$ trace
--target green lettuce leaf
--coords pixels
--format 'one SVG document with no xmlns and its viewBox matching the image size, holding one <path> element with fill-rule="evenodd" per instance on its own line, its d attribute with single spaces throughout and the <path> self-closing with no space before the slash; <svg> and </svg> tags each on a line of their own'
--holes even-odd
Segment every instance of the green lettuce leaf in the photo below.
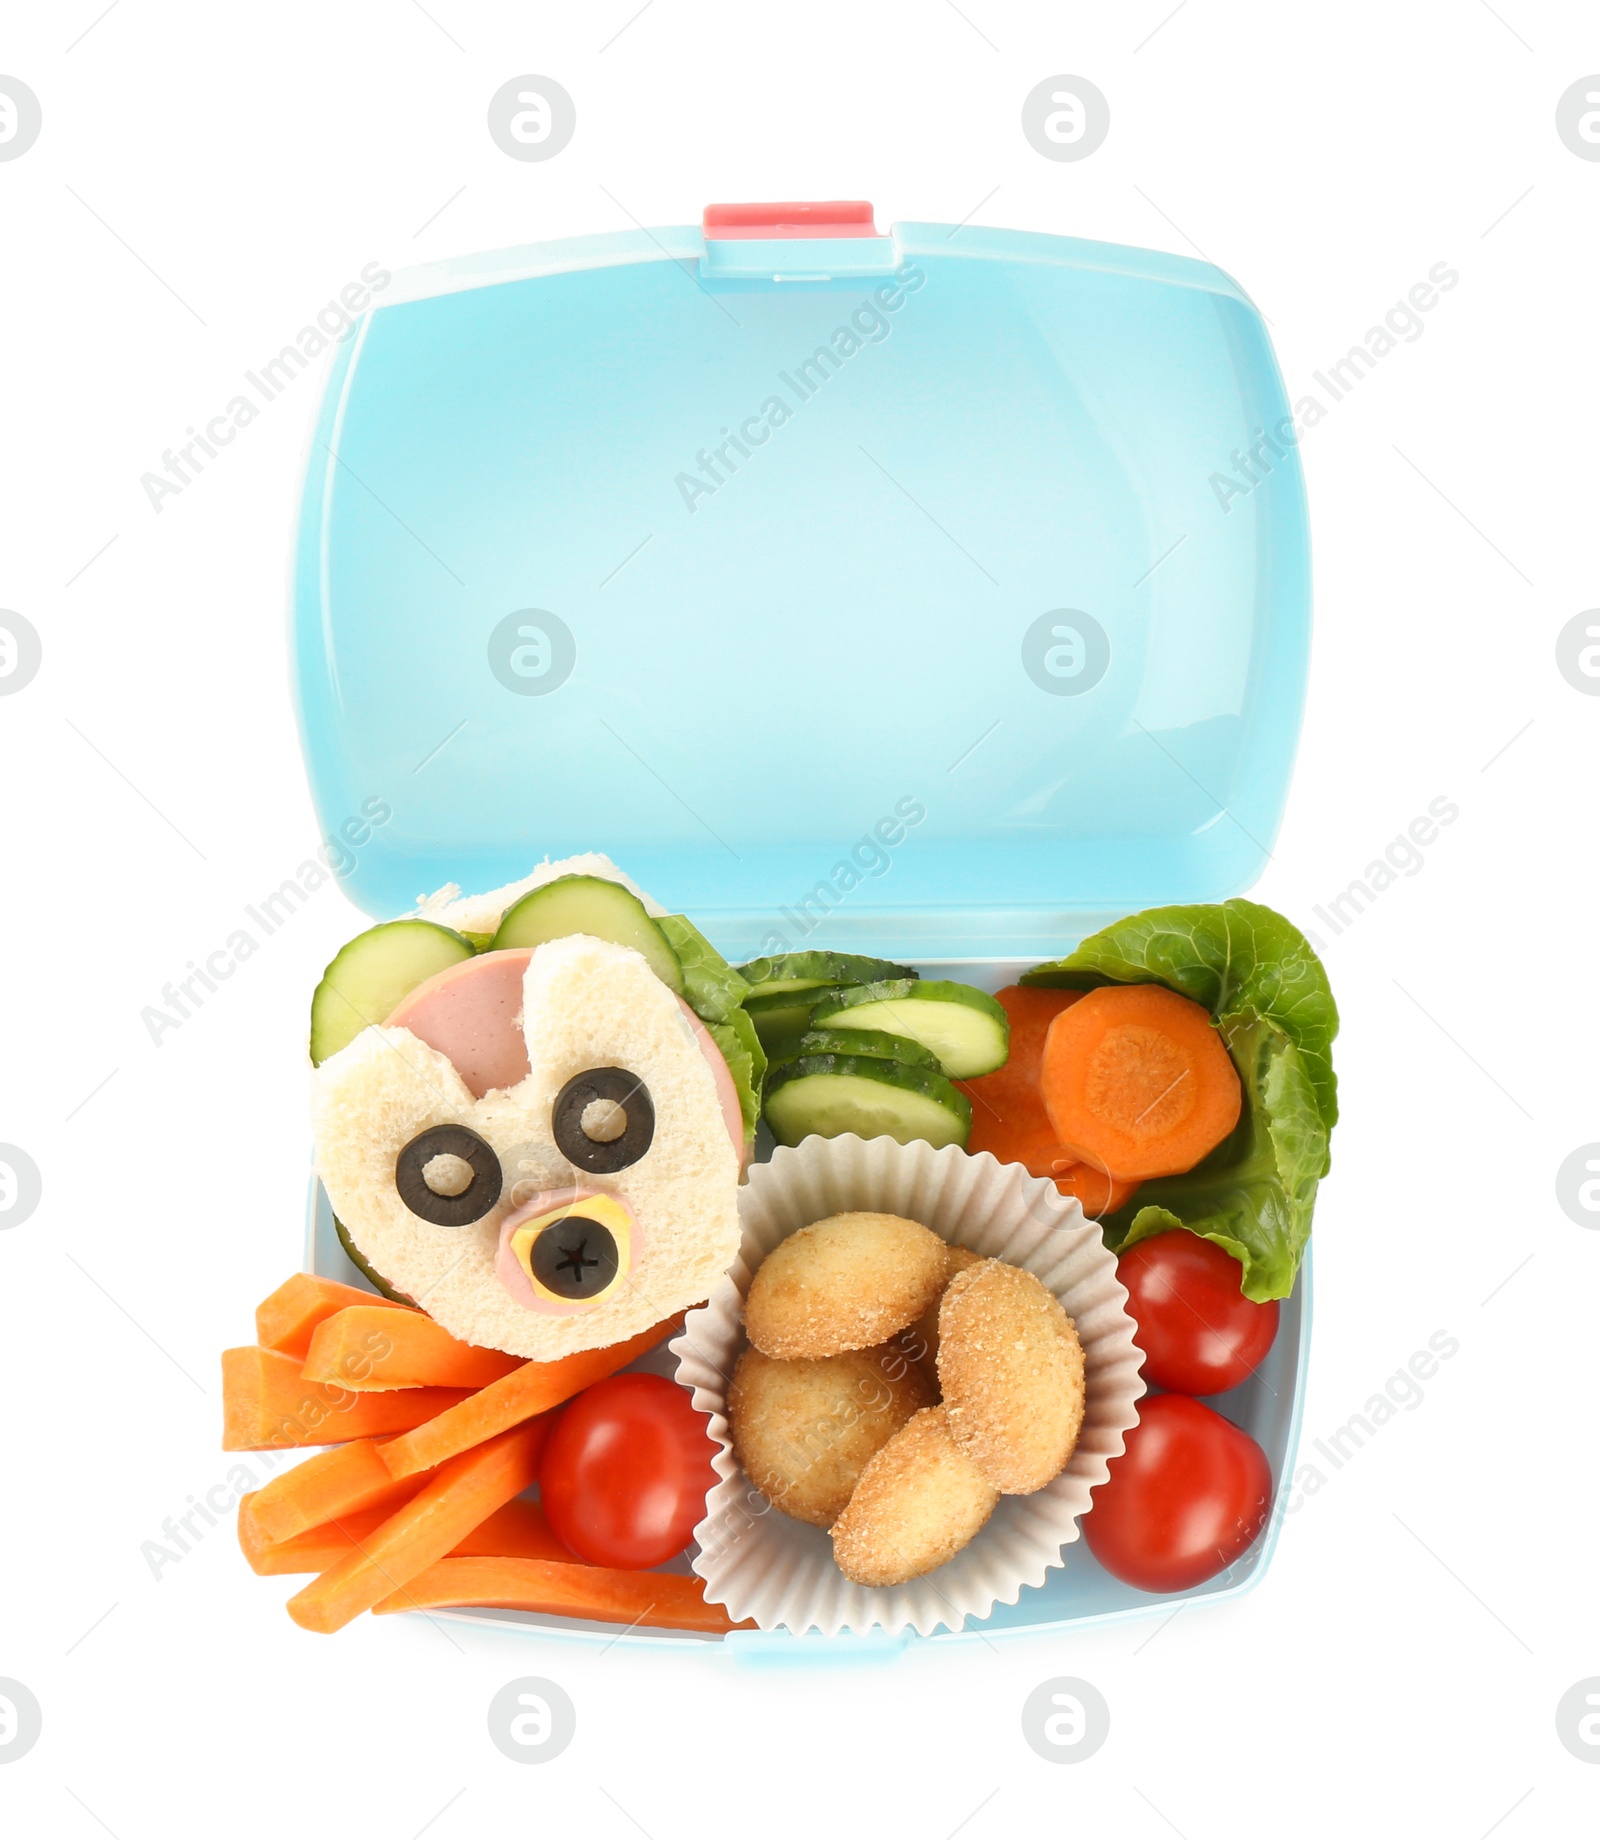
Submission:
<svg viewBox="0 0 1600 1840">
<path fill-rule="evenodd" d="M 679 962 L 684 977 L 686 1001 L 706 1023 L 727 1023 L 735 1012 L 739 1012 L 752 987 L 684 916 L 665 916 L 657 922 Z"/>
<path fill-rule="evenodd" d="M 1262 1020 L 1236 1029 L 1229 1044 L 1245 1091 L 1240 1123 L 1232 1135 L 1188 1174 L 1143 1182 L 1133 1203 L 1102 1223 L 1108 1244 L 1118 1251 L 1166 1230 L 1182 1227 L 1219 1244 L 1242 1263 L 1242 1294 L 1259 1302 L 1289 1295 L 1310 1230 L 1318 1179 L 1327 1166 L 1328 1135 L 1303 1053 L 1279 1030 Z"/>
<path fill-rule="evenodd" d="M 759 1117 L 761 1091 L 768 1062 L 744 1003 L 752 987 L 684 915 L 660 917 L 657 922 L 678 960 L 684 979 L 686 1001 L 703 1021 L 729 1067 L 737 1090 L 747 1139 L 753 1137 Z"/>
<path fill-rule="evenodd" d="M 1259 1301 L 1289 1295 L 1310 1230 L 1317 1185 L 1329 1166 L 1329 1139 L 1339 1112 L 1331 1051 L 1339 1019 L 1325 971 L 1303 935 L 1286 918 L 1256 903 L 1236 899 L 1217 905 L 1171 906 L 1131 916 L 1093 936 L 1066 958 L 1034 969 L 1019 980 L 1026 985 L 1085 989 L 1108 983 L 1158 982 L 1202 1004 L 1213 1015 L 1242 1079 L 1241 1121 L 1231 1136 L 1188 1173 L 1144 1182 L 1131 1205 L 1102 1222 L 1106 1238 L 1115 1251 L 1179 1226 L 1216 1241 L 1241 1262 L 1243 1294 Z"/>
<path fill-rule="evenodd" d="M 746 1138 L 752 1139 L 759 1119 L 762 1088 L 767 1069 L 767 1058 L 748 1013 L 743 1008 L 735 1008 L 726 1022 L 706 1022 L 707 1029 L 729 1066 L 739 1097 Z"/>
</svg>

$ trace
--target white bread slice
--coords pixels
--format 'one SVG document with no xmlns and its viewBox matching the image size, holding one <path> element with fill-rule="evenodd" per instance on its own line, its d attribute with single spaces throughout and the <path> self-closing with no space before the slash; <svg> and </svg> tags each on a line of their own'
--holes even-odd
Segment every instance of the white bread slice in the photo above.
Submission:
<svg viewBox="0 0 1600 1840">
<path fill-rule="evenodd" d="M 619 883 L 640 899 L 649 914 L 659 918 L 668 912 L 645 893 L 607 855 L 590 852 L 553 862 L 548 858 L 523 879 L 481 895 L 462 896 L 459 885 L 450 883 L 426 897 L 419 897 L 416 915 L 465 933 L 494 933 L 505 911 L 526 893 L 568 874 L 588 875 Z"/>
<path fill-rule="evenodd" d="M 338 1217 L 373 1266 L 461 1340 L 542 1361 L 614 1343 L 706 1298 L 738 1252 L 739 1155 L 730 1139 L 711 1067 L 681 1006 L 636 951 L 584 935 L 550 941 L 533 952 L 524 981 L 524 1026 L 531 1071 L 517 1086 L 474 1099 L 449 1061 L 403 1029 L 369 1027 L 313 1074 L 313 1123 L 318 1169 Z M 500 1221 L 528 1192 L 573 1184 L 620 1197 L 637 1218 L 639 1258 L 631 1276 L 610 1298 L 578 1316 L 553 1316 L 527 1309 L 512 1298 L 494 1273 Z M 644 1158 L 613 1176 L 587 1176 L 567 1162 L 555 1145 L 551 1124 L 553 1101 L 570 1076 L 603 1065 L 624 1067 L 644 1079 L 656 1112 L 655 1136 Z M 485 1218 L 460 1229 L 435 1226 L 410 1213 L 395 1188 L 395 1159 L 417 1132 L 444 1122 L 463 1124 L 485 1138 L 501 1160 L 504 1184 L 500 1202 Z"/>
</svg>

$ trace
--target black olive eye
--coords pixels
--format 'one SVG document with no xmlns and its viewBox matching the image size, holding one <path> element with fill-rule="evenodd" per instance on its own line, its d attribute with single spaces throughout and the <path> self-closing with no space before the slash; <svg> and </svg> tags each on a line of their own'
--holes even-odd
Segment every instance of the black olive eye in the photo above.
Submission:
<svg viewBox="0 0 1600 1840">
<path fill-rule="evenodd" d="M 485 1216 L 500 1198 L 503 1178 L 498 1156 L 484 1139 L 464 1126 L 446 1125 L 426 1129 L 407 1144 L 396 1161 L 395 1184 L 400 1197 L 411 1212 L 431 1224 L 454 1227 L 467 1225 Z M 446 1164 L 442 1170 L 429 1170 L 441 1158 L 460 1159 L 471 1178 L 462 1186 L 459 1168 Z"/>
<path fill-rule="evenodd" d="M 590 1173 L 612 1174 L 631 1166 L 647 1153 L 654 1135 L 655 1115 L 649 1092 L 640 1077 L 616 1067 L 590 1069 L 567 1080 L 553 1106 L 552 1127 L 556 1146 L 570 1163 Z"/>
<path fill-rule="evenodd" d="M 574 1213 L 544 1229 L 533 1242 L 531 1250 L 531 1274 L 548 1293 L 563 1299 L 577 1301 L 596 1297 L 609 1288 L 618 1273 L 619 1255 L 616 1239 L 607 1226 Z"/>
</svg>

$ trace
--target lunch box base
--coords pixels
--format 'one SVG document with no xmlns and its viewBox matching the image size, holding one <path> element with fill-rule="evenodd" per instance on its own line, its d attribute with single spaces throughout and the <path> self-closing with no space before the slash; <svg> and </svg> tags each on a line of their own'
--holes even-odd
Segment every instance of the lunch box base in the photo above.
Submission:
<svg viewBox="0 0 1600 1840">
<path fill-rule="evenodd" d="M 1102 1568 L 1081 1537 L 1064 1549 L 1062 1565 L 1039 1587 L 1023 1587 L 1015 1604 L 998 1605 L 988 1617 L 922 1638 L 908 1632 L 796 1636 L 786 1631 L 735 1631 L 725 1636 L 671 1630 L 619 1629 L 614 1625 L 526 1612 L 470 1608 L 429 1612 L 455 1620 L 586 1643 L 722 1645 L 732 1654 L 753 1663 L 858 1661 L 890 1657 L 913 1642 L 950 1643 L 1065 1632 L 1137 1618 L 1172 1614 L 1189 1603 L 1223 1603 L 1255 1587 L 1271 1563 L 1283 1518 L 1286 1480 L 1293 1475 L 1309 1351 L 1311 1308 L 1311 1258 L 1308 1250 L 1292 1294 L 1281 1303 L 1277 1336 L 1262 1366 L 1243 1384 L 1206 1402 L 1257 1440 L 1269 1460 L 1273 1482 L 1273 1509 L 1267 1528 L 1246 1553 L 1228 1569 L 1191 1590 L 1168 1594 L 1145 1593 L 1114 1578 Z M 371 1289 L 340 1246 L 326 1194 L 313 1177 L 308 1222 L 307 1269 L 320 1276 Z M 1014 980 L 1028 962 L 962 960 L 921 965 L 924 976 L 962 978 L 994 990 Z M 676 1361 L 663 1347 L 642 1358 L 635 1367 L 672 1374 Z M 770 1143 L 762 1132 L 757 1154 L 770 1154 Z M 686 1571 L 686 1563 L 674 1560 L 665 1570 Z"/>
</svg>

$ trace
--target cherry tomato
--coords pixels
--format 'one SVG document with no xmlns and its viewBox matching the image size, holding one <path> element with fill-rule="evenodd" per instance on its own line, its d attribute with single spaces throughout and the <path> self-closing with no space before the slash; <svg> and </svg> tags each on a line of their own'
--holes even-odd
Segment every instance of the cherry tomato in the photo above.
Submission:
<svg viewBox="0 0 1600 1840">
<path fill-rule="evenodd" d="M 1140 1401 L 1140 1421 L 1127 1435 L 1124 1455 L 1110 1459 L 1108 1482 L 1095 1491 L 1091 1510 L 1082 1523 L 1086 1543 L 1104 1568 L 1117 1578 L 1145 1591 L 1163 1593 L 1189 1589 L 1225 1569 L 1249 1547 L 1265 1525 L 1270 1505 L 1271 1479 L 1266 1455 L 1252 1438 L 1208 1407 L 1180 1394 L 1161 1394 Z"/>
<path fill-rule="evenodd" d="M 1136 1342 L 1145 1355 L 1143 1374 L 1147 1384 L 1185 1395 L 1211 1395 L 1238 1385 L 1254 1371 L 1270 1349 L 1278 1327 L 1278 1302 L 1257 1303 L 1241 1295 L 1241 1264 L 1220 1246 L 1185 1230 L 1169 1230 L 1137 1244 L 1118 1258 L 1118 1274 L 1128 1293 L 1128 1310 L 1137 1325 Z"/>
<path fill-rule="evenodd" d="M 629 1569 L 652 1568 L 683 1550 L 704 1513 L 706 1495 L 717 1479 L 711 1460 L 716 1447 L 707 1432 L 705 1416 L 695 1411 L 688 1392 L 671 1380 L 654 1374 L 628 1373 L 603 1379 L 572 1400 L 556 1423 L 542 1454 L 539 1482 L 545 1514 L 556 1535 L 579 1558 L 591 1564 Z"/>
</svg>

